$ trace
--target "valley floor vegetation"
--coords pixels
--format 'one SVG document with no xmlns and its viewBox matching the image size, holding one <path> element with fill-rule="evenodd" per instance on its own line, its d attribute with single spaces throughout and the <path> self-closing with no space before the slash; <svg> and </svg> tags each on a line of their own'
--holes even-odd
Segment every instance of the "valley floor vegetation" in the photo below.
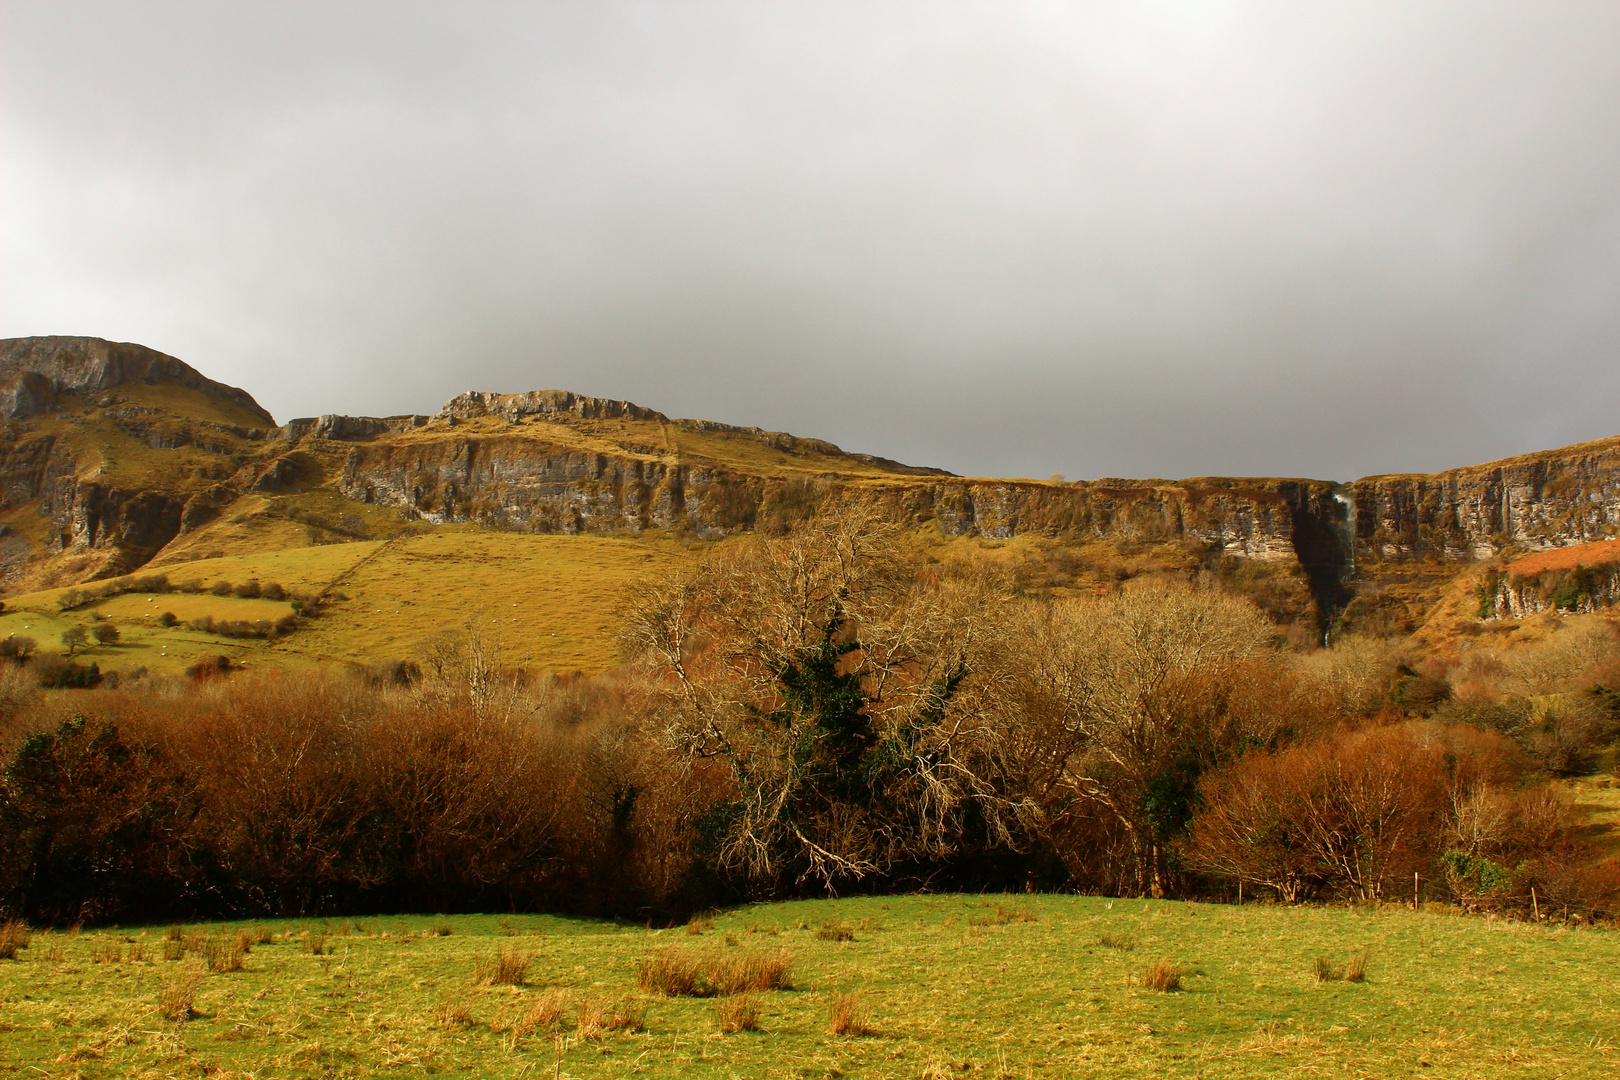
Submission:
<svg viewBox="0 0 1620 1080">
<path fill-rule="evenodd" d="M 15 958 L 0 960 L 0 1075 L 100 1078 L 195 1076 L 361 1077 L 415 1075 L 714 1078 L 1144 1076 L 1227 1078 L 1291 1075 L 1595 1078 L 1613 1075 L 1620 1010 L 1609 978 L 1620 958 L 1620 937 L 1609 930 L 1414 911 L 1401 904 L 1293 908 L 1075 896 L 936 895 L 784 901 L 705 914 L 671 928 L 543 915 L 459 915 L 241 921 L 8 932 Z"/>
<path fill-rule="evenodd" d="M 990 562 L 934 558 L 859 506 L 830 506 L 792 533 L 726 545 L 631 589 L 623 605 L 623 666 L 602 677 L 527 676 L 505 663 L 511 616 L 475 615 L 393 663 L 360 670 L 255 675 L 218 669 L 70 690 L 41 690 L 25 656 L 0 666 L 0 915 L 44 926 L 207 918 L 282 918 L 432 911 L 552 911 L 664 924 L 714 906 L 802 897 L 928 891 L 1078 892 L 1114 897 L 1441 905 L 1569 922 L 1613 917 L 1620 892 L 1620 862 L 1594 842 L 1567 779 L 1613 771 L 1620 723 L 1620 661 L 1611 624 L 1594 615 L 1504 659 L 1423 657 L 1401 642 L 1350 635 L 1328 649 L 1301 646 L 1245 599 L 1206 581 L 1146 576 L 1080 599 L 1025 596 Z"/>
</svg>

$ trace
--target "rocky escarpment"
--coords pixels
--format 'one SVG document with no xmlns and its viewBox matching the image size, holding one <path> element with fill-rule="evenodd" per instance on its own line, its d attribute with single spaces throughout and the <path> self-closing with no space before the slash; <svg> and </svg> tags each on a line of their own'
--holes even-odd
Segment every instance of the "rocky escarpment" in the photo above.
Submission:
<svg viewBox="0 0 1620 1080">
<path fill-rule="evenodd" d="M 206 506 L 221 502 L 220 486 L 260 453 L 267 435 L 275 430 L 274 419 L 244 391 L 210 380 L 177 359 L 141 346 L 73 336 L 0 340 L 0 412 L 4 419 L 0 450 L 0 511 L 33 541 L 22 546 L 36 561 L 62 555 L 90 555 L 74 564 L 81 575 L 106 576 L 139 567 L 174 538 L 207 518 Z M 3 572 L 14 574 L 18 553 Z"/>
<path fill-rule="evenodd" d="M 1464 560 L 1488 558 L 1510 548 L 1539 551 L 1620 536 L 1620 439 L 1610 439 L 1429 475 L 1367 477 L 1355 483 L 1357 557 L 1363 560 L 1430 558 Z"/>
<path fill-rule="evenodd" d="M 273 418 L 245 391 L 211 380 L 176 358 L 136 344 L 109 342 L 98 338 L 57 336 L 0 339 L 0 417 L 15 420 L 42 414 L 54 406 L 56 394 L 74 393 L 88 400 L 124 384 L 170 384 L 197 391 L 254 415 L 266 428 L 275 427 Z"/>
<path fill-rule="evenodd" d="M 898 522 L 934 522 L 947 534 L 1002 539 L 1026 535 L 1121 544 L 1175 542 L 1201 552 L 1298 567 L 1325 622 L 1348 603 L 1355 588 L 1398 598 L 1411 613 L 1459 563 L 1511 551 L 1538 551 L 1620 536 L 1620 438 L 1431 475 L 1376 476 L 1347 485 L 1288 479 L 1102 480 L 1075 483 L 966 478 L 841 449 L 821 440 L 703 420 L 680 420 L 629 402 L 558 391 L 460 394 L 433 416 L 354 417 L 334 414 L 294 420 L 279 429 L 247 393 L 212 381 L 176 359 L 143 347 L 83 338 L 35 338 L 0 342 L 0 411 L 8 438 L 0 450 L 0 515 L 30 507 L 47 519 L 50 551 L 108 551 L 107 567 L 132 568 L 175 537 L 204 526 L 243 496 L 280 492 L 295 481 L 431 523 L 472 522 L 499 529 L 560 533 L 680 530 L 704 537 L 789 528 L 823 495 L 843 488 L 884 504 Z M 182 416 L 181 397 L 135 393 L 130 388 L 173 385 L 229 407 L 203 416 Z M 1545 602 L 1523 590 L 1500 596 L 1506 610 Z M 134 445 L 161 455 L 133 468 Z"/>
</svg>

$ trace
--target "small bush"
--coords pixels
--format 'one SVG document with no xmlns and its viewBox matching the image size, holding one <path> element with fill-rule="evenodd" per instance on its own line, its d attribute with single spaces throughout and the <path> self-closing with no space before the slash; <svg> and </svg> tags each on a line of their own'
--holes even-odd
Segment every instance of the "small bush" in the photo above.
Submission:
<svg viewBox="0 0 1620 1080">
<path fill-rule="evenodd" d="M 233 591 L 233 586 L 227 581 L 221 580 L 216 582 L 208 589 L 209 593 L 217 597 L 226 597 L 231 595 Z"/>
<path fill-rule="evenodd" d="M 828 1033 L 837 1036 L 860 1037 L 868 1036 L 874 1033 L 867 1010 L 859 994 L 853 993 L 846 993 L 834 997 L 829 1004 Z"/>
<path fill-rule="evenodd" d="M 237 598 L 254 599 L 261 597 L 261 586 L 257 579 L 251 579 L 247 582 L 237 585 L 232 591 Z"/>
<path fill-rule="evenodd" d="M 18 635 L 12 635 L 0 642 L 0 657 L 20 664 L 26 662 L 37 650 L 37 642 L 33 637 Z"/>
<path fill-rule="evenodd" d="M 199 964 L 187 968 L 175 978 L 164 983 L 158 993 L 159 1014 L 165 1019 L 179 1023 L 197 1015 L 194 1006 L 196 993 L 204 978 L 204 973 Z"/>
<path fill-rule="evenodd" d="M 97 663 L 86 667 L 71 661 L 58 654 L 41 654 L 29 665 L 38 686 L 43 689 L 87 689 L 99 685 L 103 678 Z"/>
<path fill-rule="evenodd" d="M 186 676 L 196 682 L 204 682 L 222 677 L 232 670 L 230 659 L 222 654 L 214 657 L 200 661 L 186 668 L 185 672 Z"/>
<path fill-rule="evenodd" d="M 165 611 L 158 616 L 157 623 L 164 628 L 170 628 L 176 625 L 179 621 L 176 615 L 171 611 Z"/>
<path fill-rule="evenodd" d="M 1159 992 L 1173 992 L 1181 990 L 1183 973 L 1181 968 L 1162 959 L 1145 967 L 1139 974 L 1139 984 L 1145 988 Z"/>
<path fill-rule="evenodd" d="M 277 601 L 281 601 L 285 599 L 287 594 L 281 585 L 276 582 L 268 582 L 263 585 L 259 594 L 264 598 Z"/>
<path fill-rule="evenodd" d="M 721 1032 L 726 1034 L 759 1030 L 759 1002 L 753 994 L 741 994 L 720 999 L 715 1008 L 717 1024 Z"/>
<path fill-rule="evenodd" d="M 525 985 L 527 971 L 531 961 L 530 957 L 515 950 L 502 947 L 490 956 L 478 959 L 475 963 L 474 977 L 477 982 L 490 985 L 508 985 L 520 987 Z"/>
<path fill-rule="evenodd" d="M 110 645 L 115 644 L 121 639 L 121 634 L 117 626 L 109 622 L 99 622 L 94 627 L 92 632 L 97 642 L 102 645 Z"/>
</svg>

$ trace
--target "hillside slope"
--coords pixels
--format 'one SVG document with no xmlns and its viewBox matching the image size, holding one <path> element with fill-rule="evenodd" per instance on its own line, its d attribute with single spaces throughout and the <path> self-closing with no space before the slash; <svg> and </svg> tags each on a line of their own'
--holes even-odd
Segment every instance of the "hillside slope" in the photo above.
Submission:
<svg viewBox="0 0 1620 1080">
<path fill-rule="evenodd" d="M 1013 554 L 1023 578 L 1073 587 L 1151 568 L 1256 580 L 1272 615 L 1327 630 L 1342 614 L 1354 625 L 1400 631 L 1421 624 L 1456 574 L 1475 561 L 1614 538 L 1620 525 L 1620 438 L 1431 475 L 1368 477 L 1351 484 L 1284 478 L 1059 481 L 971 478 L 843 450 L 824 441 L 700 420 L 673 419 L 645 406 L 559 391 L 461 394 L 433 415 L 302 418 L 278 426 L 247 392 L 213 382 L 175 358 L 134 345 L 56 336 L 0 342 L 0 585 L 11 596 L 205 559 L 379 540 L 449 527 L 531 535 L 672 536 L 702 543 L 755 530 L 776 534 L 791 530 L 828 493 L 843 492 L 886 507 L 892 518 L 954 538 L 994 543 L 1030 540 Z"/>
</svg>

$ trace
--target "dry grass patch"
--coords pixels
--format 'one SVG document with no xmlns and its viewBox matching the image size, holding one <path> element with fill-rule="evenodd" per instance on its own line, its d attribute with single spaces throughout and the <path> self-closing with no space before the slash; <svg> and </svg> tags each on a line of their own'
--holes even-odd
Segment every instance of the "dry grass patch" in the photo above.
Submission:
<svg viewBox="0 0 1620 1080">
<path fill-rule="evenodd" d="M 1122 933 L 1104 933 L 1098 937 L 1097 942 L 1099 946 L 1120 951 L 1133 951 L 1138 941 L 1134 935 Z"/>
<path fill-rule="evenodd" d="M 93 963 L 102 964 L 115 964 L 122 963 L 124 958 L 123 946 L 120 942 L 109 940 L 103 940 L 97 942 L 92 951 L 91 959 Z"/>
<path fill-rule="evenodd" d="M 195 1008 L 195 996 L 204 979 L 204 972 L 201 966 L 193 964 L 185 969 L 172 979 L 165 981 L 158 991 L 158 1011 L 164 1019 L 178 1023 L 197 1015 Z"/>
<path fill-rule="evenodd" d="M 323 935 L 311 934 L 303 941 L 303 951 L 311 955 L 319 956 L 327 952 L 327 938 Z"/>
<path fill-rule="evenodd" d="M 493 954 L 480 958 L 475 962 L 474 981 L 488 985 L 507 985 L 518 987 L 525 985 L 527 972 L 531 962 L 530 956 L 517 950 L 501 946 Z"/>
<path fill-rule="evenodd" d="M 214 940 L 206 943 L 203 953 L 206 965 L 210 971 L 219 973 L 243 971 L 246 951 L 240 944 L 226 942 L 222 940 Z"/>
<path fill-rule="evenodd" d="M 678 947 L 669 947 L 656 954 L 642 957 L 638 963 L 638 987 L 644 991 L 675 997 L 710 997 L 744 993 L 791 989 L 792 956 L 785 951 L 764 954 L 700 952 Z"/>
<path fill-rule="evenodd" d="M 825 921 L 815 934 L 818 940 L 842 942 L 856 941 L 856 937 L 853 929 L 843 922 Z"/>
<path fill-rule="evenodd" d="M 722 998 L 715 1007 L 716 1022 L 721 1033 L 729 1034 L 747 1031 L 758 1031 L 760 1014 L 758 998 L 751 994 L 741 994 Z"/>
<path fill-rule="evenodd" d="M 1137 984 L 1144 988 L 1158 992 L 1176 992 L 1182 989 L 1182 980 L 1185 973 L 1180 966 L 1172 964 L 1167 960 L 1161 959 L 1144 967 L 1137 975 Z"/>
<path fill-rule="evenodd" d="M 470 1027 L 474 1023 L 469 1005 L 466 1001 L 446 1000 L 439 1003 L 434 1010 L 434 1022 L 443 1027 Z"/>
<path fill-rule="evenodd" d="M 851 992 L 836 996 L 829 1002 L 828 1019 L 828 1033 L 835 1036 L 862 1037 L 873 1035 L 876 1029 L 871 1025 L 870 1015 L 860 994 Z"/>
<path fill-rule="evenodd" d="M 970 926 L 1004 926 L 1013 923 L 1024 923 L 1037 921 L 1036 916 L 1024 910 L 1006 907 L 998 904 L 993 915 L 971 917 L 969 921 Z"/>
<path fill-rule="evenodd" d="M 1335 981 L 1364 982 L 1370 961 L 1370 954 L 1365 949 L 1352 955 L 1347 964 L 1341 967 L 1333 963 L 1329 957 L 1319 956 L 1314 960 L 1313 969 L 1316 981 L 1321 982 Z"/>
<path fill-rule="evenodd" d="M 537 1031 L 559 1032 L 564 1028 L 571 1006 L 571 999 L 566 991 L 553 987 L 537 995 L 518 1021 L 512 1027 L 513 1033 L 521 1037 L 530 1035 Z"/>
<path fill-rule="evenodd" d="M 645 1029 L 645 1008 L 635 1003 L 597 998 L 592 998 L 580 1003 L 577 1015 L 577 1027 L 580 1038 L 586 1041 L 597 1041 L 608 1031 L 620 1030 L 639 1033 Z"/>
<path fill-rule="evenodd" d="M 32 933 L 27 923 L 17 919 L 10 919 L 0 924 L 0 959 L 16 959 L 19 950 L 28 948 L 32 939 Z"/>
</svg>

